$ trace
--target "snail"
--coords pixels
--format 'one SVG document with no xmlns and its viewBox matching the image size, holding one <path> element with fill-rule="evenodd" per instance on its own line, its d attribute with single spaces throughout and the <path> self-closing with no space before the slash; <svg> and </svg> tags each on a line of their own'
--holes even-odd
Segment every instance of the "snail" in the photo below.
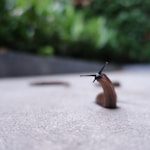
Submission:
<svg viewBox="0 0 150 150">
<path fill-rule="evenodd" d="M 116 108 L 117 106 L 117 96 L 115 91 L 114 86 L 110 79 L 108 78 L 106 74 L 102 73 L 105 67 L 108 63 L 107 61 L 103 66 L 98 73 L 99 74 L 84 75 L 80 75 L 81 77 L 84 76 L 93 76 L 94 78 L 93 83 L 94 83 L 96 79 L 102 87 L 104 92 L 104 93 L 97 94 L 99 95 L 96 98 L 96 103 L 106 108 Z"/>
</svg>

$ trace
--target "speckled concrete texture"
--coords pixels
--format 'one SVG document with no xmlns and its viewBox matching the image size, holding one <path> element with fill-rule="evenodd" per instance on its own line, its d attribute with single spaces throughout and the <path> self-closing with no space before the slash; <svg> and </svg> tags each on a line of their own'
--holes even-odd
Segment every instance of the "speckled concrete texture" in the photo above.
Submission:
<svg viewBox="0 0 150 150">
<path fill-rule="evenodd" d="M 122 85 L 116 89 L 118 97 L 118 109 L 105 109 L 95 104 L 95 99 L 97 94 L 102 91 L 102 88 L 92 83 L 93 79 L 91 78 L 80 78 L 78 74 L 68 75 L 21 78 L 0 79 L 0 150 L 121 150 L 150 150 L 150 101 L 150 71 L 126 70 L 124 71 L 107 72 L 107 74 L 112 81 L 119 81 Z M 61 81 L 69 83 L 69 86 L 58 85 L 48 86 L 32 86 L 31 83 L 38 81 Z"/>
</svg>

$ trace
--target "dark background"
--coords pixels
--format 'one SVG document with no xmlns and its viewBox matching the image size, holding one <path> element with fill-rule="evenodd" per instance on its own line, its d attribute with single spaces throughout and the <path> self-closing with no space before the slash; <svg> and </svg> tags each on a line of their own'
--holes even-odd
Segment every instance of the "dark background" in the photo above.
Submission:
<svg viewBox="0 0 150 150">
<path fill-rule="evenodd" d="M 150 9 L 149 11 L 150 4 L 149 0 L 110 0 L 75 0 L 71 1 L 63 0 L 51 0 L 37 1 L 33 0 L 29 1 L 16 0 L 12 1 L 8 0 L 1 0 L 0 5 L 0 51 L 7 51 L 11 50 L 19 52 L 30 53 L 38 55 L 67 57 L 98 61 L 110 61 L 116 63 L 145 63 L 150 62 Z"/>
</svg>

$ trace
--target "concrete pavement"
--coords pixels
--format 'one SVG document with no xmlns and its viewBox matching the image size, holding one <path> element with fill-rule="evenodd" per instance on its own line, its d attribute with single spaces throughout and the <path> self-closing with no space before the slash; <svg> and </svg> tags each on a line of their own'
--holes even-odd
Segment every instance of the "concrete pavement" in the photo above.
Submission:
<svg viewBox="0 0 150 150">
<path fill-rule="evenodd" d="M 119 81 L 122 87 L 116 88 L 118 99 L 118 109 L 114 109 L 112 110 L 103 108 L 95 104 L 95 98 L 98 93 L 102 91 L 102 88 L 92 83 L 93 78 L 80 78 L 78 74 L 54 76 L 29 77 L 27 78 L 12 78 L 0 79 L 0 150 L 121 150 L 150 150 L 150 101 L 150 70 L 146 70 L 142 71 L 138 70 L 126 70 L 122 71 L 107 72 L 107 74 L 112 81 Z M 62 85 L 40 86 L 32 86 L 31 83 L 38 81 L 61 81 L 69 83 L 69 86 Z"/>
</svg>

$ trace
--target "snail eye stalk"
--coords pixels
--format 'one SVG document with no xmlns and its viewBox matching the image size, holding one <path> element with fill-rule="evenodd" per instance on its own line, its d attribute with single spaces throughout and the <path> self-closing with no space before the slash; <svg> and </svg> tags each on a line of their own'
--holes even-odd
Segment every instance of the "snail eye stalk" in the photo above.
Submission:
<svg viewBox="0 0 150 150">
<path fill-rule="evenodd" d="M 101 74 L 104 69 L 108 63 L 109 62 L 105 62 L 105 63 L 101 69 L 98 73 L 99 74 Z"/>
<path fill-rule="evenodd" d="M 97 75 L 80 75 L 80 77 L 89 76 L 97 77 L 95 76 Z"/>
<path fill-rule="evenodd" d="M 95 82 L 96 78 L 94 78 L 93 83 Z"/>
</svg>

